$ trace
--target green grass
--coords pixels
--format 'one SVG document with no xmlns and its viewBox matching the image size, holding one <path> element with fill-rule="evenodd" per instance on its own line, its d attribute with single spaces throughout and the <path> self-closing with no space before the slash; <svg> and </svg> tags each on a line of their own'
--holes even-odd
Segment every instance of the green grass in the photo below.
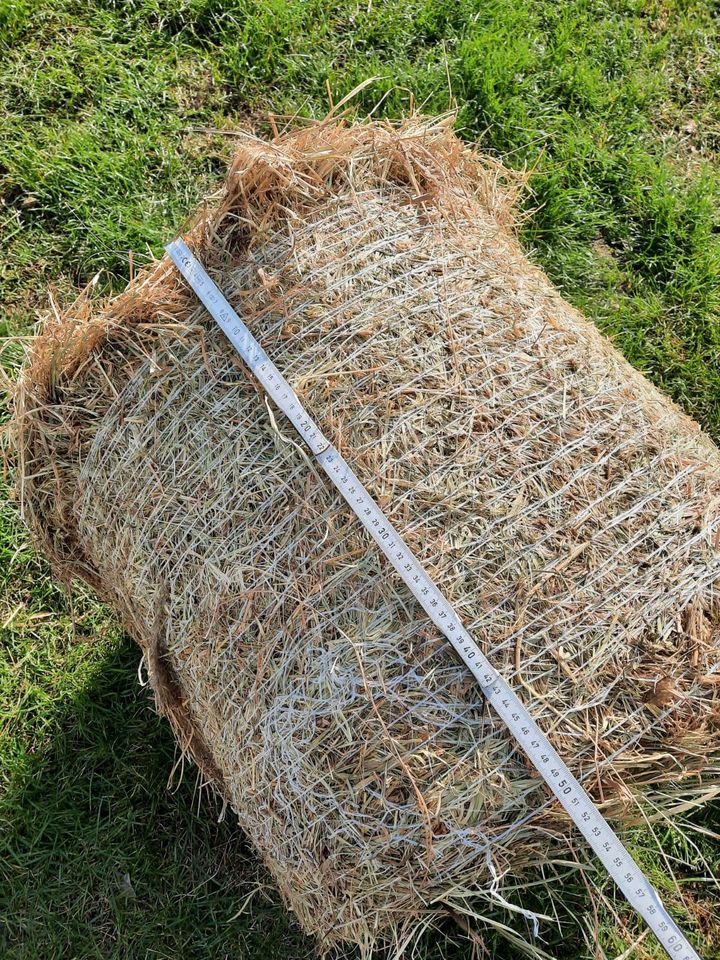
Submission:
<svg viewBox="0 0 720 960">
<path fill-rule="evenodd" d="M 626 356 L 720 439 L 720 36 L 717 4 L 699 0 L 407 0 L 403 3 L 251 0 L 95 0 L 0 0 L 0 336 L 6 337 L 3 365 L 12 374 L 21 354 L 12 337 L 26 334 L 51 297 L 61 305 L 101 270 L 100 288 L 120 289 L 134 264 L 156 253 L 221 174 L 233 140 L 214 132 L 250 122 L 262 131 L 267 113 L 321 115 L 327 107 L 327 83 L 336 101 L 369 75 L 382 77 L 356 98 L 359 111 L 398 117 L 414 102 L 431 113 L 456 105 L 460 131 L 511 166 L 534 170 L 524 208 L 523 239 L 566 296 L 609 333 Z M 110 958 L 299 958 L 313 955 L 231 822 L 216 823 L 217 804 L 198 797 L 191 772 L 171 791 L 165 786 L 176 755 L 171 736 L 136 681 L 137 652 L 92 597 L 79 589 L 71 603 L 33 554 L 9 497 L 0 513 L 0 842 L 0 955 L 12 960 Z M 720 896 L 704 877 L 720 874 L 718 843 L 702 833 L 692 848 L 677 831 L 661 835 L 665 855 L 676 857 L 685 904 L 671 887 L 664 862 L 641 831 L 632 838 L 634 848 L 710 958 L 720 956 L 720 928 L 707 916 L 720 908 Z M 450 927 L 421 956 L 469 957 Z M 588 956 L 572 925 L 548 946 L 557 956 Z M 610 957 L 622 951 L 610 914 L 600 917 L 602 946 Z M 720 811 L 711 809 L 694 819 L 706 831 L 720 829 Z M 581 888 L 567 887 L 575 912 L 586 910 Z M 487 944 L 498 958 L 512 954 L 490 936 Z M 641 931 L 619 901 L 623 922 Z"/>
</svg>

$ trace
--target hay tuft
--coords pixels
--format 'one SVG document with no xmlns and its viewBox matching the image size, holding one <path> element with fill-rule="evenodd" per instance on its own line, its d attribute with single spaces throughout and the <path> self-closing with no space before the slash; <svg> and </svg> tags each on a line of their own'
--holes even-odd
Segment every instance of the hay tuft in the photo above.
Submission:
<svg viewBox="0 0 720 960">
<path fill-rule="evenodd" d="M 626 825 L 674 815 L 718 793 L 720 453 L 694 423 L 636 373 L 525 257 L 512 232 L 515 179 L 461 144 L 446 120 L 413 120 L 398 125 L 321 122 L 267 142 L 243 137 L 219 198 L 201 211 L 187 239 L 309 408 L 446 592 L 489 657 L 515 687 L 607 815 Z M 351 940 L 368 953 L 376 942 L 407 943 L 413 928 L 451 911 L 483 917 L 514 938 L 531 939 L 534 919 L 523 909 L 523 890 L 543 873 L 552 904 L 554 875 L 585 855 L 567 820 L 485 704 L 469 675 L 372 547 L 341 500 L 318 474 L 165 257 L 98 312 L 85 300 L 41 330 L 18 388 L 14 429 L 20 454 L 19 489 L 23 512 L 59 578 L 82 577 L 111 603 L 142 648 L 159 707 L 170 717 L 181 744 L 231 805 L 302 925 L 325 947 Z"/>
</svg>

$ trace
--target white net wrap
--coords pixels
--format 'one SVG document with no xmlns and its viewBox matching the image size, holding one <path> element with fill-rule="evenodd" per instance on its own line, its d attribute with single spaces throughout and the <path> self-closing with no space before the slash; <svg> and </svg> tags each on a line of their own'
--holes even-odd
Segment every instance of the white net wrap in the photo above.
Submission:
<svg viewBox="0 0 720 960">
<path fill-rule="evenodd" d="M 707 739 L 714 685 L 702 684 L 716 660 L 720 460 L 716 449 L 565 304 L 491 219 L 430 216 L 388 185 L 329 197 L 302 225 L 291 218 L 215 276 L 312 413 L 402 532 L 494 663 L 514 684 L 569 764 L 610 813 L 635 816 L 637 793 L 668 809 L 692 792 L 682 776 L 707 762 L 695 756 L 695 743 Z M 534 864 L 569 858 L 567 823 L 448 647 L 369 542 L 342 501 L 296 446 L 289 426 L 274 417 L 211 320 L 198 308 L 181 330 L 171 329 L 135 349 L 133 371 L 98 426 L 80 475 L 76 513 L 82 546 L 143 636 L 157 629 L 189 714 L 221 774 L 224 792 L 304 927 L 329 942 L 344 937 L 368 946 L 377 933 L 467 896 L 497 902 Z M 127 364 L 131 349 L 121 336 L 104 344 L 101 365 Z"/>
</svg>

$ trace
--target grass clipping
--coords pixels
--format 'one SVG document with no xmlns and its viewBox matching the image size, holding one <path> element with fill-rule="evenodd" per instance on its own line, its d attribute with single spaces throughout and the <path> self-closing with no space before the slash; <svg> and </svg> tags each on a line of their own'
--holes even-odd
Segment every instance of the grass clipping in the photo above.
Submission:
<svg viewBox="0 0 720 960">
<path fill-rule="evenodd" d="M 698 427 L 627 364 L 526 258 L 512 232 L 512 182 L 502 170 L 460 144 L 447 121 L 352 125 L 329 120 L 266 142 L 243 136 L 221 193 L 199 213 L 187 239 L 321 425 L 402 532 L 495 665 L 509 679 L 605 812 L 621 826 L 674 815 L 715 795 L 719 769 L 718 632 L 720 453 Z M 465 670 L 269 404 L 166 257 L 143 271 L 118 298 L 93 313 L 87 300 L 42 327 L 16 395 L 21 506 L 58 577 L 82 577 L 113 606 L 142 649 L 159 708 L 170 718 L 181 745 L 230 804 L 303 927 L 325 947 L 352 940 L 367 953 L 378 942 L 405 943 L 412 931 L 448 911 L 485 919 L 513 939 L 532 941 L 534 922 L 525 894 L 542 873 L 547 914 L 563 893 L 553 878 L 586 858 L 582 845 Z"/>
</svg>

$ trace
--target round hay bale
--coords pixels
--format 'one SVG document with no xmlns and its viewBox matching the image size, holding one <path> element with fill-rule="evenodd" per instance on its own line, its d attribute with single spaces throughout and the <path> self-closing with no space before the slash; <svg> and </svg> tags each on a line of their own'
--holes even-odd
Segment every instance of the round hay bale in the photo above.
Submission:
<svg viewBox="0 0 720 960">
<path fill-rule="evenodd" d="M 400 125 L 321 123 L 267 142 L 243 137 L 221 194 L 198 218 L 186 238 L 321 425 L 404 535 L 496 666 L 512 683 L 606 814 L 622 825 L 671 814 L 718 792 L 720 453 L 693 422 L 628 365 L 525 256 L 512 231 L 512 181 L 500 168 L 460 144 L 447 121 L 412 121 Z M 96 313 L 85 299 L 41 331 L 19 385 L 15 416 L 21 507 L 57 576 L 87 580 L 112 605 L 141 647 L 159 709 L 170 718 L 180 743 L 232 807 L 304 929 L 326 947 L 347 940 L 369 949 L 451 909 L 506 922 L 513 909 L 518 938 L 531 935 L 532 919 L 523 908 L 523 886 L 554 875 L 585 854 L 568 820 L 487 706 L 471 677 L 371 544 L 339 496 L 320 475 L 165 257 Z"/>
</svg>

